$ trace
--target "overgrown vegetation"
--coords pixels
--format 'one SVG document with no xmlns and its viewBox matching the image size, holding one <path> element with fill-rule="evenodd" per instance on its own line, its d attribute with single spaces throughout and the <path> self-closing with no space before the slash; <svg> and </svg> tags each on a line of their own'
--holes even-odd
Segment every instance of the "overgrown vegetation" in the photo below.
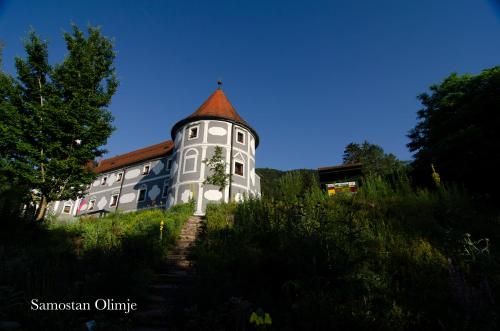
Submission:
<svg viewBox="0 0 500 331">
<path fill-rule="evenodd" d="M 93 302 L 98 298 L 111 298 L 116 302 L 130 300 L 140 304 L 147 292 L 147 288 L 151 282 L 155 267 L 160 266 L 168 250 L 174 243 L 183 224 L 192 213 L 193 204 L 172 206 L 167 212 L 160 210 L 153 210 L 122 214 L 118 213 L 102 218 L 82 218 L 74 223 L 63 223 L 53 220 L 45 224 L 21 223 L 10 224 L 8 230 L 0 232 L 0 320 L 8 319 L 20 322 L 25 330 L 64 330 L 81 329 L 85 321 L 96 320 L 101 328 L 123 330 L 129 322 L 130 315 L 124 315 L 122 311 L 115 314 L 109 312 L 101 313 L 95 310 L 88 312 L 68 311 L 52 312 L 44 311 L 36 312 L 30 311 L 30 300 L 37 297 L 42 302 Z M 163 220 L 164 225 L 160 236 L 160 225 Z"/>
<path fill-rule="evenodd" d="M 463 75 L 451 74 L 440 83 L 431 85 L 429 93 L 420 94 L 419 99 L 424 107 L 417 112 L 418 122 L 408 135 L 411 141 L 408 146 L 415 159 L 412 165 L 414 169 L 414 177 L 421 183 L 428 183 L 429 179 L 427 175 L 433 165 L 444 181 L 448 182 L 453 181 L 464 185 L 471 192 L 483 199 L 491 199 L 495 204 L 500 195 L 498 188 L 500 181 L 500 177 L 496 175 L 500 161 L 500 153 L 490 145 L 498 140 L 498 128 L 500 124 L 500 66 L 484 70 L 476 75 L 467 74 Z"/>
<path fill-rule="evenodd" d="M 281 194 L 282 190 L 278 188 L 280 184 L 281 179 L 287 176 L 299 176 L 302 183 L 302 186 L 305 185 L 309 187 L 312 185 L 317 183 L 318 179 L 318 174 L 317 170 L 305 169 L 300 169 L 285 171 L 269 168 L 257 168 L 256 173 L 260 176 L 261 180 L 261 194 L 266 197 L 272 197 Z"/>
<path fill-rule="evenodd" d="M 259 200 L 248 200 L 240 204 L 210 205 L 207 212 L 207 224 L 204 235 L 197 248 L 199 281 L 197 310 L 192 317 L 197 328 L 220 330 L 253 329 L 248 319 L 257 311 L 269 313 L 273 324 L 265 327 L 280 330 L 347 330 L 362 329 L 385 330 L 431 329 L 454 330 L 494 330 L 498 328 L 498 289 L 500 285 L 498 251 L 500 217 L 498 211 L 477 209 L 463 190 L 441 185 L 434 190 L 414 189 L 405 176 L 394 177 L 391 182 L 376 177 L 366 180 L 358 194 L 329 197 L 315 186 L 303 189 L 300 176 L 289 174 L 279 180 L 281 194 Z"/>
</svg>

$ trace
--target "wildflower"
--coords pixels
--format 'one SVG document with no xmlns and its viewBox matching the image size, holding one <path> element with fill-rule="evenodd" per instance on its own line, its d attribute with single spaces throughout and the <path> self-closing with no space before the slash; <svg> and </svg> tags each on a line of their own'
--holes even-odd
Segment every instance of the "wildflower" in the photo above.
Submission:
<svg viewBox="0 0 500 331">
<path fill-rule="evenodd" d="M 272 320 L 269 314 L 261 310 L 263 309 L 258 309 L 257 312 L 253 312 L 250 317 L 250 320 L 249 320 L 251 324 L 255 324 L 256 326 L 267 325 L 272 325 Z"/>
<path fill-rule="evenodd" d="M 160 242 L 162 239 L 163 229 L 164 225 L 164 221 L 162 220 L 161 219 L 160 226 Z"/>
<path fill-rule="evenodd" d="M 434 182 L 436 186 L 439 186 L 440 184 L 440 177 L 439 173 L 437 173 L 433 164 L 431 164 L 432 172 L 432 177 Z"/>
</svg>

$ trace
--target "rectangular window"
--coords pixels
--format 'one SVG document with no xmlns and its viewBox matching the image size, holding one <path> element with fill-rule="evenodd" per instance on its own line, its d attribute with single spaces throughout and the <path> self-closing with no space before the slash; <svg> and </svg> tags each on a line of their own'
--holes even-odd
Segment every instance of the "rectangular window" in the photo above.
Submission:
<svg viewBox="0 0 500 331">
<path fill-rule="evenodd" d="M 237 130 L 237 142 L 243 144 L 245 143 L 244 137 L 245 137 L 244 133 L 241 131 Z"/>
<path fill-rule="evenodd" d="M 63 213 L 68 214 L 70 214 L 71 209 L 72 205 L 70 204 L 65 204 L 63 209 Z"/>
<path fill-rule="evenodd" d="M 123 173 L 121 172 L 117 174 L 117 180 L 115 181 L 120 182 L 121 181 L 123 177 Z"/>
<path fill-rule="evenodd" d="M 144 201 L 146 197 L 146 189 L 144 188 L 139 190 L 138 201 Z"/>
<path fill-rule="evenodd" d="M 188 139 L 196 139 L 198 136 L 198 126 L 194 126 L 194 127 L 189 128 L 189 132 Z"/>
<path fill-rule="evenodd" d="M 148 165 L 150 164 L 146 165 L 143 167 L 143 171 L 142 174 L 145 175 L 149 174 L 150 170 L 150 165 Z"/>
<path fill-rule="evenodd" d="M 166 165 L 166 169 L 169 170 L 171 169 L 172 161 L 171 159 L 168 159 Z"/>
<path fill-rule="evenodd" d="M 244 166 L 243 164 L 239 162 L 235 162 L 235 174 L 238 175 L 243 176 L 244 172 Z"/>
<path fill-rule="evenodd" d="M 105 185 L 107 181 L 107 178 L 109 177 L 105 176 L 101 179 L 101 185 Z"/>
<path fill-rule="evenodd" d="M 91 201 L 90 199 L 88 210 L 93 210 L 95 206 L 96 201 L 97 200 L 93 199 Z"/>
<path fill-rule="evenodd" d="M 116 206 L 118 201 L 118 194 L 113 195 L 111 196 L 110 207 Z"/>
</svg>

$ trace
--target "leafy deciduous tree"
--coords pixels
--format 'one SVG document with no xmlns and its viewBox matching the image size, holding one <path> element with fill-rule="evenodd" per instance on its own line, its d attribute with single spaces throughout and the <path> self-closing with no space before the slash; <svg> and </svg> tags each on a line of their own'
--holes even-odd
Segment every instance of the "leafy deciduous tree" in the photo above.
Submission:
<svg viewBox="0 0 500 331">
<path fill-rule="evenodd" d="M 396 156 L 391 153 L 387 155 L 382 148 L 376 144 L 372 144 L 365 140 L 362 144 L 354 143 L 350 143 L 345 148 L 343 156 L 343 161 L 345 164 L 362 163 L 363 173 L 370 176 L 375 175 L 383 176 L 394 172 L 402 167 L 403 163 L 396 158 Z"/>
<path fill-rule="evenodd" d="M 417 112 L 418 124 L 407 134 L 411 141 L 408 145 L 410 151 L 414 152 L 415 159 L 412 165 L 415 173 L 415 177 L 426 183 L 431 182 L 432 164 L 440 175 L 443 181 L 463 183 L 470 189 L 474 191 L 492 195 L 498 195 L 498 186 L 500 182 L 498 171 L 500 164 L 500 151 L 498 147 L 500 120 L 500 66 L 482 71 L 479 75 L 462 75 L 452 74 L 441 83 L 430 87 L 430 93 L 423 93 L 418 97 L 424 107 Z"/>
<path fill-rule="evenodd" d="M 48 63 L 48 44 L 32 31 L 25 43 L 26 59 L 16 58 L 17 79 L 13 85 L 14 92 L 7 103 L 11 108 L 12 115 L 3 122 L 2 126 L 15 133 L 17 140 L 10 137 L 4 142 L 15 147 L 8 154 L 2 155 L 2 166 L 11 164 L 14 176 L 23 180 L 31 188 L 38 199 L 39 205 L 36 218 L 43 219 L 48 202 L 55 200 L 76 198 L 95 177 L 88 163 L 106 152 L 102 148 L 113 130 L 111 113 L 107 109 L 118 86 L 113 61 L 115 57 L 112 42 L 102 35 L 99 28 L 89 27 L 87 37 L 78 27 L 73 26 L 72 31 L 64 34 L 68 53 L 62 63 L 53 66 Z"/>
</svg>

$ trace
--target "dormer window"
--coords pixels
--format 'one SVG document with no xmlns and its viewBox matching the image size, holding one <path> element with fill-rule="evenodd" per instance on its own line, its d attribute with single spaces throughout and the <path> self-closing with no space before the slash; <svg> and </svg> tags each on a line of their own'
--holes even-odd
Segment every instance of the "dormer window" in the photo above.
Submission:
<svg viewBox="0 0 500 331">
<path fill-rule="evenodd" d="M 194 126 L 189 128 L 188 137 L 189 141 L 191 139 L 196 139 L 198 136 L 199 126 Z"/>
<path fill-rule="evenodd" d="M 148 165 L 144 165 L 142 174 L 144 175 L 148 175 L 150 171 L 150 164 L 146 164 Z"/>
<path fill-rule="evenodd" d="M 105 176 L 103 177 L 102 177 L 101 181 L 101 185 L 106 185 L 107 179 L 109 177 Z"/>
</svg>

